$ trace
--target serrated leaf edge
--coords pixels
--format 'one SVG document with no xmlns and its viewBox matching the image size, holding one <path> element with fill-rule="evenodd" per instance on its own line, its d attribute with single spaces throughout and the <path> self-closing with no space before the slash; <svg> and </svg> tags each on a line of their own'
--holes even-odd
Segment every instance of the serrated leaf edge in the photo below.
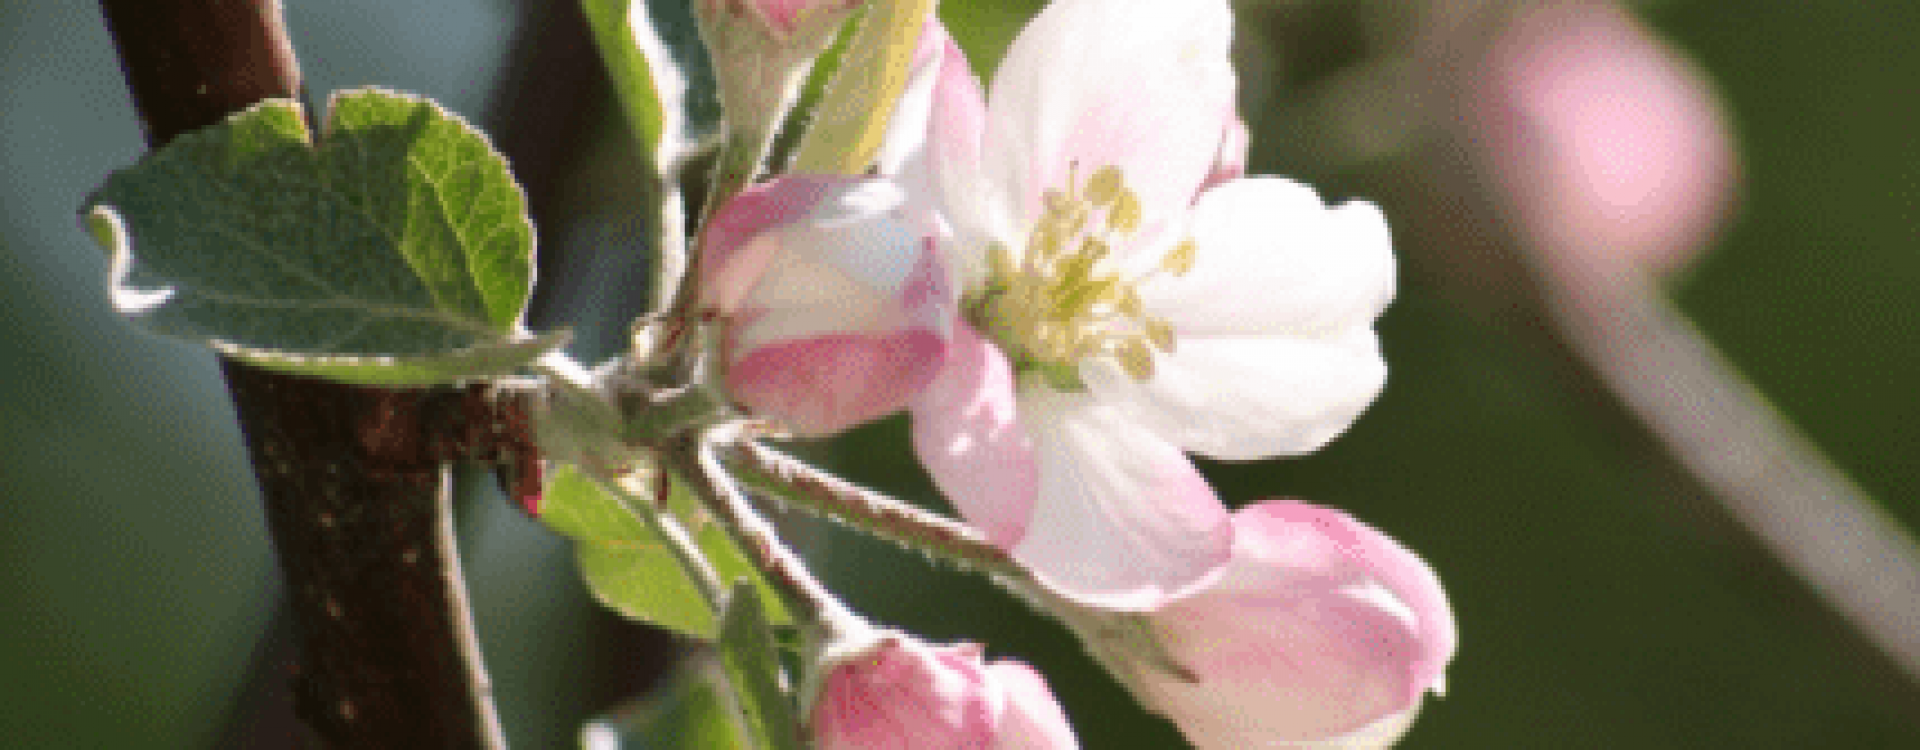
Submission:
<svg viewBox="0 0 1920 750">
<path fill-rule="evenodd" d="M 311 140 L 311 146 L 316 149 L 322 148 L 326 139 L 332 135 L 334 127 L 333 113 L 340 100 L 350 97 L 376 95 L 429 106 L 440 116 L 452 122 L 479 142 L 488 154 L 507 167 L 508 182 L 517 200 L 518 216 L 531 230 L 534 226 L 530 212 L 528 199 L 524 189 L 512 172 L 511 163 L 484 131 L 476 127 L 463 116 L 448 109 L 435 100 L 411 93 L 379 86 L 364 86 L 353 88 L 336 90 L 329 95 L 320 136 Z M 516 329 L 523 326 L 532 290 L 537 284 L 538 231 L 529 231 L 527 288 L 526 298 L 522 300 L 519 313 L 509 326 Z M 484 300 L 485 291 L 477 290 Z M 468 255 L 467 259 L 471 264 L 472 256 Z"/>
</svg>

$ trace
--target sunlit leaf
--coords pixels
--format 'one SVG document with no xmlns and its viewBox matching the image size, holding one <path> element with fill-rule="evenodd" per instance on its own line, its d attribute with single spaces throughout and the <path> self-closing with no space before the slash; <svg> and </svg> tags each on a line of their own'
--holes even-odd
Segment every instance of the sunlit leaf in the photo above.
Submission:
<svg viewBox="0 0 1920 750">
<path fill-rule="evenodd" d="M 383 90 L 363 89 L 335 95 L 323 136 L 316 145 L 297 102 L 269 100 L 206 129 L 186 135 L 111 176 L 86 206 L 87 228 L 112 253 L 111 298 L 118 311 L 153 332 L 204 342 L 225 353 L 272 367 L 358 383 L 434 384 L 503 374 L 565 341 L 563 333 L 534 338 L 519 327 L 532 282 L 533 236 L 523 197 L 504 162 L 482 135 L 432 102 Z"/>
</svg>

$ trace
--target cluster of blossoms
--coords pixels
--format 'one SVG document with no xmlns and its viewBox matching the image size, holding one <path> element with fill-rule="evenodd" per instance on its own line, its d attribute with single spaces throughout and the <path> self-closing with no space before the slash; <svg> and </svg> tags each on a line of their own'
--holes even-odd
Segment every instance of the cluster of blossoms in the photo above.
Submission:
<svg viewBox="0 0 1920 750">
<path fill-rule="evenodd" d="M 873 176 L 786 175 L 745 189 L 717 210 L 701 236 L 700 303 L 724 319 L 725 386 L 736 402 L 801 434 L 826 435 L 903 409 L 911 413 L 913 450 L 960 515 L 1032 573 L 1035 598 L 1075 631 L 1102 664 L 1199 747 L 1386 746 L 1405 730 L 1426 691 L 1438 691 L 1455 645 L 1452 616 L 1437 579 L 1421 559 L 1381 533 L 1334 510 L 1274 500 L 1229 512 L 1186 454 L 1243 461 L 1313 451 L 1346 429 L 1382 388 L 1386 371 L 1372 325 L 1394 293 L 1394 264 L 1385 217 L 1369 203 L 1328 206 L 1309 188 L 1281 178 L 1243 175 L 1247 134 L 1236 112 L 1228 49 L 1232 21 L 1226 0 L 1055 0 L 1018 35 L 986 91 L 938 21 L 928 21 Z M 984 663 L 975 647 L 936 648 L 890 633 L 839 651 L 818 686 L 809 724 L 819 747 L 1075 747 L 1063 714 L 1034 671 L 1012 662 Z"/>
</svg>

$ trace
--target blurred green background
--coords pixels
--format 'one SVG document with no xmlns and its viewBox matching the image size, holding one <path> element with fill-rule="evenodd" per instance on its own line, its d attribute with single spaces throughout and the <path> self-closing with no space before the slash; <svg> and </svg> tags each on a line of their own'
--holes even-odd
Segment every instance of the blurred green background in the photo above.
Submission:
<svg viewBox="0 0 1920 750">
<path fill-rule="evenodd" d="M 1337 194 L 1369 196 L 1386 206 L 1403 260 L 1401 294 L 1380 325 L 1392 376 L 1384 396 L 1348 434 L 1311 458 L 1208 468 L 1231 503 L 1287 494 L 1344 508 L 1418 549 L 1446 580 L 1463 639 L 1445 698 L 1428 703 L 1405 748 L 1899 748 L 1920 746 L 1920 692 L 1713 508 L 1677 484 L 1537 335 L 1539 323 L 1497 279 L 1460 285 L 1499 226 L 1462 197 L 1485 188 L 1447 168 L 1449 106 L 1396 107 L 1411 90 L 1390 88 L 1353 124 L 1306 102 L 1375 62 L 1420 51 L 1411 28 L 1484 9 L 1485 3 L 1282 0 L 1241 4 L 1241 85 L 1253 136 L 1253 172 L 1299 175 Z M 105 259 L 77 227 L 75 210 L 88 190 L 144 149 L 110 40 L 91 3 L 0 3 L 0 674 L 0 747 L 282 747 L 285 727 L 253 718 L 283 667 L 246 682 L 264 635 L 274 631 L 275 573 L 239 438 L 211 355 L 194 347 L 137 334 L 115 317 L 105 301 Z M 1737 209 L 1703 258 L 1671 285 L 1682 306 L 1787 415 L 1910 528 L 1920 528 L 1920 348 L 1912 323 L 1920 303 L 1920 145 L 1910 108 L 1920 92 L 1920 62 L 1906 30 L 1920 27 L 1920 5 L 1905 1 L 1666 0 L 1634 10 L 1707 73 L 1730 113 L 1743 175 Z M 640 279 L 630 154 L 572 10 L 536 0 L 342 0 L 288 4 L 287 17 L 312 92 L 373 83 L 433 96 L 492 131 L 530 184 L 542 232 L 540 323 L 581 325 L 585 351 L 606 352 Z M 609 622 L 569 575 L 564 544 L 483 490 L 463 520 L 481 627 L 510 733 L 519 747 L 566 747 L 578 722 L 640 683 L 662 641 Z M 864 611 L 937 640 L 974 639 L 1046 671 L 1088 749 L 1181 747 L 1172 728 L 1142 713 L 1058 631 L 986 584 L 877 543 L 817 528 L 809 534 L 830 578 Z M 812 453 L 871 484 L 930 501 L 894 419 Z M 980 67 L 989 64 L 1037 3 L 946 0 L 942 13 Z M 1328 133 L 1387 133 L 1363 150 Z"/>
</svg>

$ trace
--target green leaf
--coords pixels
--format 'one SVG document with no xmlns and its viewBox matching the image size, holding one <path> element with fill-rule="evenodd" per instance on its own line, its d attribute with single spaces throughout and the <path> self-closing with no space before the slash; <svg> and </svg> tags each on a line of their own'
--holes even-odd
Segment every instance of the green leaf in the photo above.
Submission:
<svg viewBox="0 0 1920 750">
<path fill-rule="evenodd" d="M 554 473 L 543 492 L 541 520 L 560 533 L 573 539 L 580 571 L 594 596 L 603 604 L 629 618 L 709 641 L 718 635 L 716 615 L 663 539 L 614 494 L 573 467 L 563 465 Z"/>
<path fill-rule="evenodd" d="M 772 631 L 754 586 L 742 580 L 733 587 L 722 623 L 719 646 L 722 662 L 732 683 L 734 693 L 749 732 L 755 737 L 755 747 L 773 750 L 802 750 L 801 735 L 792 700 L 782 688 L 781 668 Z"/>
<path fill-rule="evenodd" d="M 662 176 L 674 175 L 689 156 L 713 144 L 720 132 L 721 111 L 711 62 L 701 41 L 691 3 L 684 0 L 581 0 L 581 5 L 628 120 Z"/>
<path fill-rule="evenodd" d="M 729 699 L 726 675 L 710 655 L 689 661 L 658 689 L 643 699 L 612 714 L 588 722 L 581 734 L 583 750 L 698 750 L 748 747 L 750 742 Z"/>
<path fill-rule="evenodd" d="M 570 465 L 561 465 L 550 477 L 542 495 L 540 520 L 574 541 L 578 566 L 593 595 L 603 604 L 629 618 L 709 641 L 717 636 L 717 616 L 661 537 L 617 495 Z M 718 523 L 709 519 L 681 482 L 673 482 L 667 510 L 687 525 L 697 545 L 724 582 L 750 581 L 768 602 L 767 618 L 778 626 L 791 626 L 793 618 L 759 570 Z"/>
<path fill-rule="evenodd" d="M 706 512 L 684 481 L 673 481 L 669 493 L 668 508 L 678 517 L 685 520 L 699 547 L 722 579 L 730 584 L 743 579 L 754 583 L 765 606 L 768 620 L 776 626 L 786 627 L 795 623 L 792 614 L 783 603 L 779 593 L 765 577 L 754 562 L 735 542 L 732 535 Z"/>
<path fill-rule="evenodd" d="M 358 383 L 425 385 L 505 374 L 565 341 L 563 332 L 534 338 L 519 327 L 532 282 L 533 236 L 523 196 L 503 160 L 482 135 L 432 102 L 376 88 L 336 93 L 324 135 L 316 146 L 297 102 L 270 100 L 153 152 L 137 164 L 112 175 L 86 205 L 87 227 L 112 254 L 111 297 L 117 309 L 153 332 L 200 341 L 260 365 Z"/>
</svg>

